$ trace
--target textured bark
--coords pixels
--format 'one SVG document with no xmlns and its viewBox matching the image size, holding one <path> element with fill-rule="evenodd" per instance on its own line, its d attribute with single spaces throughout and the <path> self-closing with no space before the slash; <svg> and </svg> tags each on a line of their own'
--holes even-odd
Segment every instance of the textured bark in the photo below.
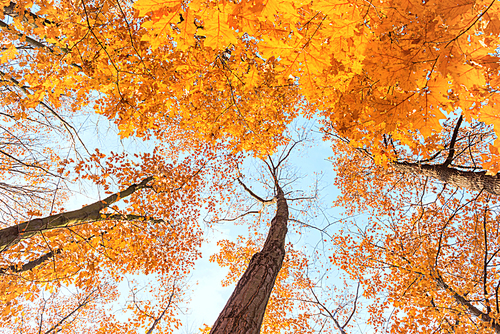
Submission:
<svg viewBox="0 0 500 334">
<path fill-rule="evenodd" d="M 63 227 L 76 223 L 109 219 L 108 215 L 101 215 L 100 211 L 108 207 L 119 200 L 129 196 L 138 190 L 147 187 L 147 183 L 149 183 L 154 177 L 148 177 L 138 184 L 131 185 L 126 189 L 111 195 L 104 199 L 83 207 L 82 209 L 62 213 L 42 218 L 38 218 L 12 226 L 0 230 L 0 251 L 4 251 L 8 247 L 32 236 L 40 232 Z"/>
<path fill-rule="evenodd" d="M 282 266 L 285 253 L 285 239 L 287 231 L 288 211 L 288 206 L 282 189 L 278 187 L 277 200 L 277 208 L 275 217 L 271 220 L 271 227 L 262 250 L 253 256 L 246 271 L 240 279 L 236 287 L 228 301 L 212 328 L 210 334 L 259 334 L 267 304 L 277 276 Z"/>
<path fill-rule="evenodd" d="M 459 170 L 451 167 L 447 167 L 443 165 L 433 165 L 402 162 L 396 162 L 391 164 L 397 171 L 407 173 L 422 175 L 431 177 L 454 186 L 476 191 L 481 191 L 483 190 L 494 195 L 500 195 L 500 173 L 494 176 L 490 175 L 486 175 L 486 172 L 468 172 Z"/>
</svg>

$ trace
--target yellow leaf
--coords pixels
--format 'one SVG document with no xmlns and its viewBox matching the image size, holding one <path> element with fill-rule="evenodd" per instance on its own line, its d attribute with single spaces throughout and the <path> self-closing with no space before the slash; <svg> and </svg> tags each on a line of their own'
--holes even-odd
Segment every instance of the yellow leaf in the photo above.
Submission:
<svg viewBox="0 0 500 334">
<path fill-rule="evenodd" d="M 500 115 L 498 111 L 500 106 L 500 101 L 498 97 L 492 96 L 489 100 L 487 104 L 482 105 L 480 111 L 479 116 L 479 120 L 483 122 L 494 126 L 494 131 L 496 135 L 497 139 L 495 140 L 494 144 L 496 147 L 500 147 L 500 141 L 498 138 L 500 138 Z"/>
<path fill-rule="evenodd" d="M 0 61 L 0 63 L 5 63 L 14 58 L 15 58 L 18 53 L 18 52 L 14 45 L 12 44 L 4 51 L 2 51 Z"/>
<path fill-rule="evenodd" d="M 183 4 L 183 0 L 160 0 L 162 1 L 154 0 L 139 0 L 134 3 L 133 7 L 139 11 L 139 16 L 144 16 L 149 13 L 155 11 L 162 10 L 166 12 L 171 12 L 172 9 L 179 8 Z"/>
<path fill-rule="evenodd" d="M 249 71 L 245 76 L 246 79 L 245 84 L 250 88 L 257 86 L 258 82 L 260 77 L 259 76 L 260 71 L 253 66 L 251 66 Z"/>
<path fill-rule="evenodd" d="M 454 80 L 458 84 L 463 85 L 467 87 L 471 87 L 474 85 L 481 86 L 485 86 L 486 82 L 483 72 L 477 68 L 473 66 L 467 64 L 455 62 L 449 65 L 448 69 Z"/>
<path fill-rule="evenodd" d="M 204 46 L 212 48 L 215 50 L 219 50 L 224 49 L 231 44 L 236 44 L 238 41 L 238 36 L 237 32 L 230 28 L 227 23 L 228 21 L 228 17 L 227 13 L 215 9 L 210 13 L 206 19 L 204 19 L 204 28 L 203 32 L 206 38 L 205 37 Z"/>
<path fill-rule="evenodd" d="M 334 14 L 337 16 L 342 16 L 346 14 L 352 13 L 355 8 L 353 4 L 348 1 L 344 0 L 315 0 L 311 6 L 312 10 L 319 11 L 326 15 L 330 15 Z"/>
<path fill-rule="evenodd" d="M 194 45 L 196 41 L 195 36 L 197 32 L 197 28 L 194 22 L 193 12 L 188 9 L 182 15 L 183 19 L 184 20 L 177 25 L 180 31 L 179 33 L 173 33 L 172 36 L 177 44 L 176 48 L 183 51 L 190 47 Z"/>
</svg>

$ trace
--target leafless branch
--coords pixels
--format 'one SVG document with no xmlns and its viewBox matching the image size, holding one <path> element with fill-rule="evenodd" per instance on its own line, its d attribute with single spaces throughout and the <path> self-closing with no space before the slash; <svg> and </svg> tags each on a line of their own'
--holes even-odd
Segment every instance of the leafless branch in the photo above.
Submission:
<svg viewBox="0 0 500 334">
<path fill-rule="evenodd" d="M 58 327 L 60 327 L 63 323 L 80 310 L 80 309 L 85 307 L 88 303 L 92 301 L 91 297 L 96 293 L 99 291 L 95 289 L 94 288 L 84 299 L 84 300 L 78 303 L 78 306 L 65 316 L 58 322 L 48 330 L 44 334 L 49 334 L 53 332 L 57 333 L 58 331 L 59 333 Z"/>
<path fill-rule="evenodd" d="M 235 221 L 242 218 L 243 217 L 250 214 L 260 214 L 261 212 L 262 211 L 257 211 L 253 210 L 251 211 L 247 211 L 247 212 L 240 215 L 234 218 L 217 219 L 219 220 L 216 220 L 220 222 L 224 221 L 228 222 L 233 221 Z"/>
<path fill-rule="evenodd" d="M 237 179 L 240 184 L 253 198 L 260 202 L 264 204 L 271 204 L 275 203 L 276 199 L 276 198 L 269 200 L 264 199 L 257 195 L 248 187 L 242 182 L 240 178 Z"/>
<path fill-rule="evenodd" d="M 158 324 L 161 320 L 164 315 L 170 306 L 172 302 L 172 300 L 175 294 L 175 281 L 172 289 L 172 293 L 170 294 L 167 306 L 166 306 L 158 318 L 155 319 L 152 325 L 146 334 L 152 334 L 153 331 Z"/>
</svg>

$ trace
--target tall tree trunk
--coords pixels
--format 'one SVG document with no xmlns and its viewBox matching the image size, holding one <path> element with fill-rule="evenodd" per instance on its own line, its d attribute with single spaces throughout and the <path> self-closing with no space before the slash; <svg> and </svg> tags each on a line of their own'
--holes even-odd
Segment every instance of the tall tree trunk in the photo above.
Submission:
<svg viewBox="0 0 500 334">
<path fill-rule="evenodd" d="M 404 162 L 395 162 L 391 164 L 397 171 L 407 173 L 422 175 L 431 177 L 454 186 L 471 190 L 478 191 L 483 190 L 494 195 L 500 195 L 500 173 L 494 176 L 492 175 L 486 175 L 486 172 L 475 172 L 463 171 L 443 165 L 420 164 Z"/>
<path fill-rule="evenodd" d="M 277 203 L 276 216 L 272 219 L 270 229 L 262 250 L 253 256 L 246 271 L 240 279 L 236 287 L 228 301 L 212 328 L 210 334 L 259 334 L 267 304 L 277 276 L 282 266 L 285 253 L 285 239 L 287 231 L 288 211 L 288 205 L 281 188 L 276 183 L 277 189 Z"/>
</svg>

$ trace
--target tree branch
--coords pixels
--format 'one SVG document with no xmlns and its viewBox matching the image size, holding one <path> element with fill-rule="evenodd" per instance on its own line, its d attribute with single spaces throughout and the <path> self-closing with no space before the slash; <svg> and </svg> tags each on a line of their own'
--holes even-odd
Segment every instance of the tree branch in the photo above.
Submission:
<svg viewBox="0 0 500 334">
<path fill-rule="evenodd" d="M 461 295 L 459 294 L 445 282 L 441 276 L 437 273 L 438 277 L 433 277 L 439 287 L 450 293 L 454 300 L 467 310 L 474 316 L 478 318 L 483 322 L 490 325 L 494 329 L 496 333 L 500 333 L 500 325 L 496 321 L 496 320 L 487 314 L 482 312 L 469 301 Z"/>
<path fill-rule="evenodd" d="M 216 221 L 222 222 L 222 221 L 226 222 L 235 221 L 247 215 L 252 214 L 259 214 L 262 212 L 260 211 L 250 210 L 252 211 L 249 211 L 237 216 L 238 217 L 232 218 L 219 219 Z"/>
<path fill-rule="evenodd" d="M 49 252 L 41 256 L 22 265 L 22 266 L 14 264 L 7 267 L 0 268 L 0 275 L 4 275 L 10 273 L 19 273 L 31 270 L 49 260 L 63 251 L 63 247 Z M 103 221 L 107 220 L 120 221 L 150 221 L 154 223 L 164 222 L 164 219 L 156 219 L 148 217 L 137 215 L 108 214 L 107 214 L 101 214 L 100 218 L 94 221 Z M 107 231 L 91 236 L 82 240 L 88 242 L 95 237 L 102 236 L 109 231 Z M 77 243 L 81 241 L 75 241 Z"/>
<path fill-rule="evenodd" d="M 175 284 L 174 282 L 173 289 L 173 290 L 169 297 L 168 303 L 166 307 L 165 307 L 163 311 L 158 318 L 155 319 L 152 325 L 146 334 L 152 334 L 152 333 L 155 328 L 166 312 L 167 310 L 170 306 L 172 302 L 173 297 L 175 293 Z"/>
<path fill-rule="evenodd" d="M 441 165 L 435 165 L 415 163 L 405 162 L 392 162 L 391 165 L 398 171 L 404 173 L 409 173 L 431 177 L 438 180 L 456 187 L 463 188 L 475 191 L 479 191 L 483 190 L 494 195 L 500 195 L 500 173 L 496 175 L 487 175 L 487 171 L 476 172 L 468 171 L 464 171 L 454 168 Z"/>
<path fill-rule="evenodd" d="M 257 195 L 242 182 L 240 178 L 237 179 L 240 184 L 250 195 L 258 201 L 264 204 L 272 204 L 276 202 L 277 198 L 275 196 L 274 198 L 270 200 L 266 200 Z"/>
<path fill-rule="evenodd" d="M 82 308 L 86 306 L 90 301 L 92 301 L 91 297 L 99 290 L 95 289 L 91 291 L 89 295 L 87 295 L 83 301 L 79 303 L 77 307 L 68 314 L 65 316 L 58 322 L 55 325 L 45 332 L 45 334 L 48 334 L 54 331 L 60 326 L 64 323 L 63 322 L 70 318 L 70 317 Z M 55 331 L 58 332 L 60 331 Z"/>
<path fill-rule="evenodd" d="M 461 125 L 463 118 L 461 114 L 454 129 L 450 143 L 449 148 L 449 153 L 445 161 L 441 166 L 446 167 L 453 161 L 455 153 L 455 145 L 459 129 Z"/>
<path fill-rule="evenodd" d="M 62 179 L 62 176 L 58 175 L 55 174 L 44 168 L 44 167 L 26 163 L 20 160 L 6 152 L 5 152 L 2 150 L 0 150 L 0 154 L 2 154 L 11 159 L 15 161 L 23 166 L 30 168 L 37 168 L 42 170 L 46 173 L 52 176 L 57 177 L 61 177 Z"/>
</svg>

